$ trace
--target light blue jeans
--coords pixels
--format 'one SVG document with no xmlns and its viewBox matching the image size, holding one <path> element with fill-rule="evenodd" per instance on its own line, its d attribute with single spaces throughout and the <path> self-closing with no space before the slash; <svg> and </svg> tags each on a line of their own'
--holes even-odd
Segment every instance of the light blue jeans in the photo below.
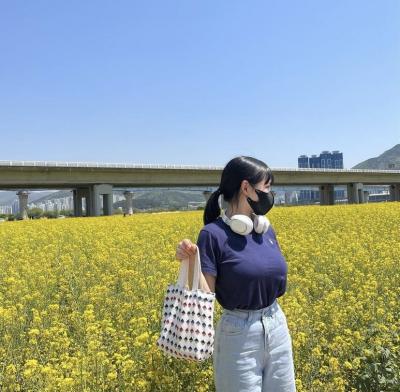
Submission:
<svg viewBox="0 0 400 392">
<path fill-rule="evenodd" d="M 269 306 L 258 310 L 224 309 L 215 329 L 213 359 L 215 388 L 217 392 L 296 392 L 294 366 L 292 350 L 292 342 L 285 315 L 276 300 Z"/>
</svg>

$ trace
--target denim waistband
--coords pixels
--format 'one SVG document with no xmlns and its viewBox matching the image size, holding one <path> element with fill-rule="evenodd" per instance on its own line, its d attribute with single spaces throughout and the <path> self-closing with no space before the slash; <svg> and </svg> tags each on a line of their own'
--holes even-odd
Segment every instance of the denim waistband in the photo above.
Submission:
<svg viewBox="0 0 400 392">
<path fill-rule="evenodd" d="M 235 315 L 241 318 L 248 319 L 253 318 L 253 319 L 257 318 L 257 319 L 262 317 L 263 316 L 270 316 L 272 315 L 280 309 L 280 307 L 276 299 L 275 299 L 273 303 L 270 305 L 266 307 L 258 309 L 253 310 L 251 309 L 240 309 L 236 308 L 232 310 L 227 309 L 223 308 L 223 314 L 226 314 Z"/>
</svg>

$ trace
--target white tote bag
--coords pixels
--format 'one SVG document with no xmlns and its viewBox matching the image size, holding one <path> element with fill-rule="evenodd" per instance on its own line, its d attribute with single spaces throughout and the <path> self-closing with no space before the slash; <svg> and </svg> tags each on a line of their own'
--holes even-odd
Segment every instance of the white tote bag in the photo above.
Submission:
<svg viewBox="0 0 400 392">
<path fill-rule="evenodd" d="M 192 290 L 185 286 L 188 280 L 189 264 L 189 259 L 182 260 L 180 267 L 179 278 L 177 284 L 172 284 L 168 285 L 164 302 L 160 336 L 156 343 L 159 348 L 166 354 L 173 357 L 195 361 L 201 361 L 210 357 L 213 353 L 214 335 L 214 327 L 213 322 L 215 293 L 211 292 L 207 292 L 199 288 L 199 284 L 201 273 L 201 267 L 198 246 L 195 258 L 194 272 Z"/>
</svg>

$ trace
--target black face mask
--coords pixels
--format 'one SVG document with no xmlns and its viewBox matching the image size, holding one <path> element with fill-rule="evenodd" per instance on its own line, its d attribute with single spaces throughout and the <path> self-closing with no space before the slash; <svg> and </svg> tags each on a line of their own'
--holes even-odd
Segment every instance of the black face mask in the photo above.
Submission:
<svg viewBox="0 0 400 392">
<path fill-rule="evenodd" d="M 259 198 L 259 201 L 253 201 L 251 198 L 247 197 L 247 200 L 249 204 L 253 210 L 256 215 L 264 215 L 273 207 L 274 203 L 274 196 L 272 192 L 264 192 L 260 190 L 254 188 Z"/>
</svg>

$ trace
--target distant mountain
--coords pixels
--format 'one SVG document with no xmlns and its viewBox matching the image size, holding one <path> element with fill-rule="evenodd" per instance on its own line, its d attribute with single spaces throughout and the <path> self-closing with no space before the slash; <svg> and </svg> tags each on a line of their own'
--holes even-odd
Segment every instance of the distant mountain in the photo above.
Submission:
<svg viewBox="0 0 400 392">
<path fill-rule="evenodd" d="M 164 190 L 151 189 L 147 191 L 137 190 L 133 190 L 133 208 L 139 210 L 156 208 L 177 209 L 187 207 L 189 202 L 205 202 L 206 200 L 201 191 Z M 62 190 L 58 191 L 50 191 L 36 192 L 30 191 L 28 202 L 41 203 L 70 196 L 72 196 L 71 190 Z M 0 205 L 11 205 L 18 197 L 14 191 L 5 191 L 0 193 Z M 119 207 L 124 207 L 125 203 L 124 199 L 117 202 L 112 206 L 116 209 Z M 114 194 L 118 194 L 122 195 L 124 191 L 114 191 Z"/>
<path fill-rule="evenodd" d="M 148 190 L 150 191 L 134 192 L 133 203 L 133 209 L 148 209 L 155 208 L 178 209 L 187 206 L 189 202 L 205 202 L 206 200 L 203 194 L 197 191 L 185 191 L 163 190 Z M 114 208 L 124 207 L 126 201 L 122 200 L 121 201 L 114 203 Z"/>
<path fill-rule="evenodd" d="M 72 196 L 72 194 L 71 190 L 59 190 L 61 191 L 56 191 L 51 193 L 47 192 L 49 194 L 45 194 L 38 198 L 34 200 L 31 197 L 31 195 L 29 195 L 29 203 L 34 202 L 38 203 L 42 203 L 48 200 L 51 200 L 63 198 L 67 197 Z"/>
<path fill-rule="evenodd" d="M 369 169 L 388 170 L 393 169 L 400 170 L 400 144 L 397 144 L 392 148 L 386 151 L 377 157 L 368 159 L 352 167 L 352 169 Z"/>
<path fill-rule="evenodd" d="M 169 209 L 187 207 L 188 202 L 193 202 L 205 201 L 205 198 L 201 192 L 191 191 L 160 190 L 150 189 L 152 190 L 145 191 L 133 190 L 133 207 L 136 209 L 164 208 Z M 44 197 L 35 202 L 40 202 L 72 196 L 72 192 L 69 190 L 64 191 L 59 191 Z M 124 207 L 125 200 L 121 200 L 113 204 L 113 208 Z M 122 195 L 123 191 L 114 191 L 114 194 L 118 194 Z"/>
</svg>

